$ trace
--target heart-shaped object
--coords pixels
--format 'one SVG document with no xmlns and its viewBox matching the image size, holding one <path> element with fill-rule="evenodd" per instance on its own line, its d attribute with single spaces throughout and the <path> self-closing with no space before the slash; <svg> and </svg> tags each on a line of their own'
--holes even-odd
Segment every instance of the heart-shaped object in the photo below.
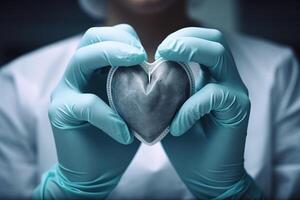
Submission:
<svg viewBox="0 0 300 200">
<path fill-rule="evenodd" d="M 108 75 L 107 84 L 107 93 L 110 106 L 123 118 L 131 130 L 139 140 L 149 145 L 151 145 L 161 140 L 169 131 L 169 126 L 176 113 L 183 103 L 192 95 L 195 90 L 195 82 L 192 70 L 189 65 L 160 59 L 152 63 L 145 62 L 140 65 L 129 67 L 112 67 Z"/>
</svg>

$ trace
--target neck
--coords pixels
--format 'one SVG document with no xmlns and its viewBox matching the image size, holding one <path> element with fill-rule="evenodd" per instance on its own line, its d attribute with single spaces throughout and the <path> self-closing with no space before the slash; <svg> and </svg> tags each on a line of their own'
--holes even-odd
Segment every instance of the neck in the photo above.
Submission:
<svg viewBox="0 0 300 200">
<path fill-rule="evenodd" d="M 142 43 L 144 47 L 148 54 L 149 61 L 153 61 L 153 56 L 157 47 L 167 35 L 177 30 L 187 26 L 190 26 L 192 23 L 188 18 L 186 14 L 186 1 L 177 1 L 167 8 L 161 12 L 157 12 L 153 14 L 140 14 L 127 10 L 122 6 L 118 4 L 113 1 L 108 1 L 107 9 L 108 9 L 106 25 L 110 26 L 122 23 L 126 23 L 131 25 L 136 31 L 139 36 Z"/>
</svg>

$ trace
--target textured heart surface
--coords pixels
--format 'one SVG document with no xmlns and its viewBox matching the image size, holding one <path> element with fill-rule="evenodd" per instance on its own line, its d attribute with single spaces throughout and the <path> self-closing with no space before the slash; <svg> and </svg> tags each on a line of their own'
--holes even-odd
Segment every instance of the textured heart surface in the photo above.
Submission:
<svg viewBox="0 0 300 200">
<path fill-rule="evenodd" d="M 153 63 L 148 63 L 146 62 L 140 65 L 129 67 L 112 67 L 109 73 L 107 83 L 107 90 L 110 106 L 114 108 L 117 113 L 123 118 L 131 130 L 139 140 L 147 144 L 151 145 L 161 140 L 169 131 L 169 126 L 176 113 L 181 106 L 189 97 L 192 93 L 193 89 L 193 77 L 190 70 L 186 64 L 162 60 L 158 60 Z"/>
</svg>

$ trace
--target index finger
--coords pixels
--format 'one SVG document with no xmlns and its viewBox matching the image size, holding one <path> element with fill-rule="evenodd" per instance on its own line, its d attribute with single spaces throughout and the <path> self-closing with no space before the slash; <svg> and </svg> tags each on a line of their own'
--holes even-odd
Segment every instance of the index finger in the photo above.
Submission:
<svg viewBox="0 0 300 200">
<path fill-rule="evenodd" d="M 167 60 L 179 61 L 184 62 L 196 62 L 206 67 L 209 71 L 212 76 L 216 81 L 232 83 L 232 85 L 244 87 L 241 79 L 238 72 L 233 58 L 229 49 L 224 47 L 225 43 L 222 38 L 216 37 L 216 33 L 213 31 L 214 34 L 211 35 L 210 36 L 206 29 L 205 31 L 197 29 L 184 29 L 181 31 L 175 32 L 166 38 L 158 47 L 156 55 L 156 59 L 162 57 Z M 201 38 L 204 37 L 211 39 L 210 40 Z M 223 41 L 221 43 L 216 41 Z"/>
<path fill-rule="evenodd" d="M 78 48 L 79 48 L 90 45 L 96 43 L 106 41 L 114 41 L 126 43 L 126 44 L 134 46 L 140 49 L 143 49 L 142 45 L 135 31 L 130 25 L 124 24 L 114 26 L 110 27 L 93 27 L 87 30 L 83 36 L 79 44 Z"/>
<path fill-rule="evenodd" d="M 226 41 L 224 39 L 222 32 L 216 29 L 203 28 L 199 27 L 186 27 L 188 28 L 183 28 L 170 34 L 166 39 L 168 38 L 185 37 L 193 37 L 201 39 L 209 40 L 210 41 L 219 43 L 227 47 Z"/>
<path fill-rule="evenodd" d="M 94 71 L 103 67 L 108 66 L 133 66 L 142 63 L 146 57 L 143 51 L 133 46 L 124 43 L 113 41 L 104 41 L 106 42 L 97 43 L 83 47 L 77 50 L 71 59 L 67 68 L 64 75 L 64 82 L 72 89 L 81 91 L 86 85 Z"/>
</svg>

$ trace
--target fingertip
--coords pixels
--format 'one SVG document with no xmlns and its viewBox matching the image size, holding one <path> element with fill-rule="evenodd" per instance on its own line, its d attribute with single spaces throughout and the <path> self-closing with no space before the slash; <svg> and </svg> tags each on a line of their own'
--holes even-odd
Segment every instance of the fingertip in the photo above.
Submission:
<svg viewBox="0 0 300 200">
<path fill-rule="evenodd" d="M 121 67 L 129 67 L 138 65 L 142 63 L 147 60 L 147 55 L 146 51 L 142 48 L 119 42 L 111 41 L 107 41 L 109 42 L 103 42 L 101 45 L 102 53 L 101 57 L 105 64 L 102 64 L 102 66 Z"/>
<path fill-rule="evenodd" d="M 135 65 L 140 64 L 146 60 L 147 60 L 147 55 L 145 51 L 145 50 L 130 46 L 127 46 L 127 49 L 124 49 L 125 53 L 122 55 L 122 59 L 117 59 L 117 63 L 114 64 L 116 65 L 110 65 L 113 66 L 120 66 L 124 67 L 131 66 Z"/>
<path fill-rule="evenodd" d="M 130 138 L 119 140 L 117 141 L 120 143 L 124 145 L 128 145 L 132 143 L 134 139 L 131 137 Z"/>
<path fill-rule="evenodd" d="M 110 114 L 106 114 L 107 118 L 108 118 L 111 120 L 106 123 L 106 128 L 105 126 L 106 131 L 104 130 L 107 134 L 117 142 L 118 142 L 125 145 L 128 144 L 130 144 L 132 141 L 132 136 L 130 133 L 126 123 L 123 120 L 119 115 L 113 112 L 108 113 Z"/>
<path fill-rule="evenodd" d="M 143 50 L 138 51 L 135 55 L 134 53 L 132 58 L 128 57 L 128 59 L 131 59 L 131 64 L 129 66 L 142 63 L 143 62 L 146 60 L 147 60 L 147 55 L 145 51 Z"/>
<path fill-rule="evenodd" d="M 120 142 L 122 144 L 127 145 L 133 142 L 133 138 L 134 139 L 127 126 L 125 122 L 124 123 L 122 119 L 120 119 L 121 123 L 118 135 L 119 136 L 118 138 L 118 142 Z"/>
<path fill-rule="evenodd" d="M 156 56 L 160 56 L 161 58 L 161 52 L 166 48 L 164 44 L 166 42 L 163 41 L 157 48 L 155 55 Z"/>
<path fill-rule="evenodd" d="M 128 145 L 132 143 L 134 141 L 134 137 L 130 132 L 126 124 L 125 123 L 125 127 L 124 134 L 125 132 L 124 136 L 125 135 L 123 139 L 124 142 L 123 143 L 124 145 Z"/>
<path fill-rule="evenodd" d="M 156 51 L 155 56 L 155 60 L 157 60 L 161 58 L 161 56 L 158 51 Z"/>
<path fill-rule="evenodd" d="M 125 141 L 125 145 L 129 145 L 129 144 L 133 143 L 134 139 L 134 135 L 133 137 L 131 133 L 130 132 L 130 137 L 128 137 L 129 139 Z"/>
<path fill-rule="evenodd" d="M 141 47 L 131 46 L 128 48 L 132 48 L 135 50 L 131 50 L 133 53 L 139 56 L 142 56 L 144 59 L 147 55 L 145 49 Z"/>
<path fill-rule="evenodd" d="M 118 29 L 123 30 L 133 35 L 136 39 L 140 40 L 135 30 L 131 25 L 123 23 L 124 24 L 119 24 L 112 27 L 114 27 Z"/>
<path fill-rule="evenodd" d="M 178 122 L 177 122 L 175 118 L 175 121 L 173 121 L 170 127 L 170 131 L 171 135 L 172 135 L 176 137 L 180 136 L 184 133 L 181 131 L 181 129 Z"/>
<path fill-rule="evenodd" d="M 143 49 L 141 49 L 142 51 L 142 61 L 146 61 L 148 58 L 147 52 Z"/>
<path fill-rule="evenodd" d="M 131 25 L 127 24 L 117 24 L 119 25 L 115 25 L 114 27 L 120 30 L 124 31 L 128 33 L 136 39 L 132 41 L 133 43 L 132 45 L 136 47 L 145 52 L 144 48 L 142 44 L 138 35 L 135 30 Z"/>
<path fill-rule="evenodd" d="M 168 56 L 166 52 L 168 51 L 164 49 L 158 49 L 155 54 L 155 60 L 162 58 L 168 60 L 169 60 Z"/>
<path fill-rule="evenodd" d="M 158 47 L 156 53 L 155 57 L 156 55 L 159 58 L 163 58 L 167 60 L 177 60 L 177 58 L 176 58 L 178 53 L 174 53 L 178 51 L 178 49 L 174 43 L 174 40 L 172 39 L 167 39 L 161 43 Z"/>
</svg>

